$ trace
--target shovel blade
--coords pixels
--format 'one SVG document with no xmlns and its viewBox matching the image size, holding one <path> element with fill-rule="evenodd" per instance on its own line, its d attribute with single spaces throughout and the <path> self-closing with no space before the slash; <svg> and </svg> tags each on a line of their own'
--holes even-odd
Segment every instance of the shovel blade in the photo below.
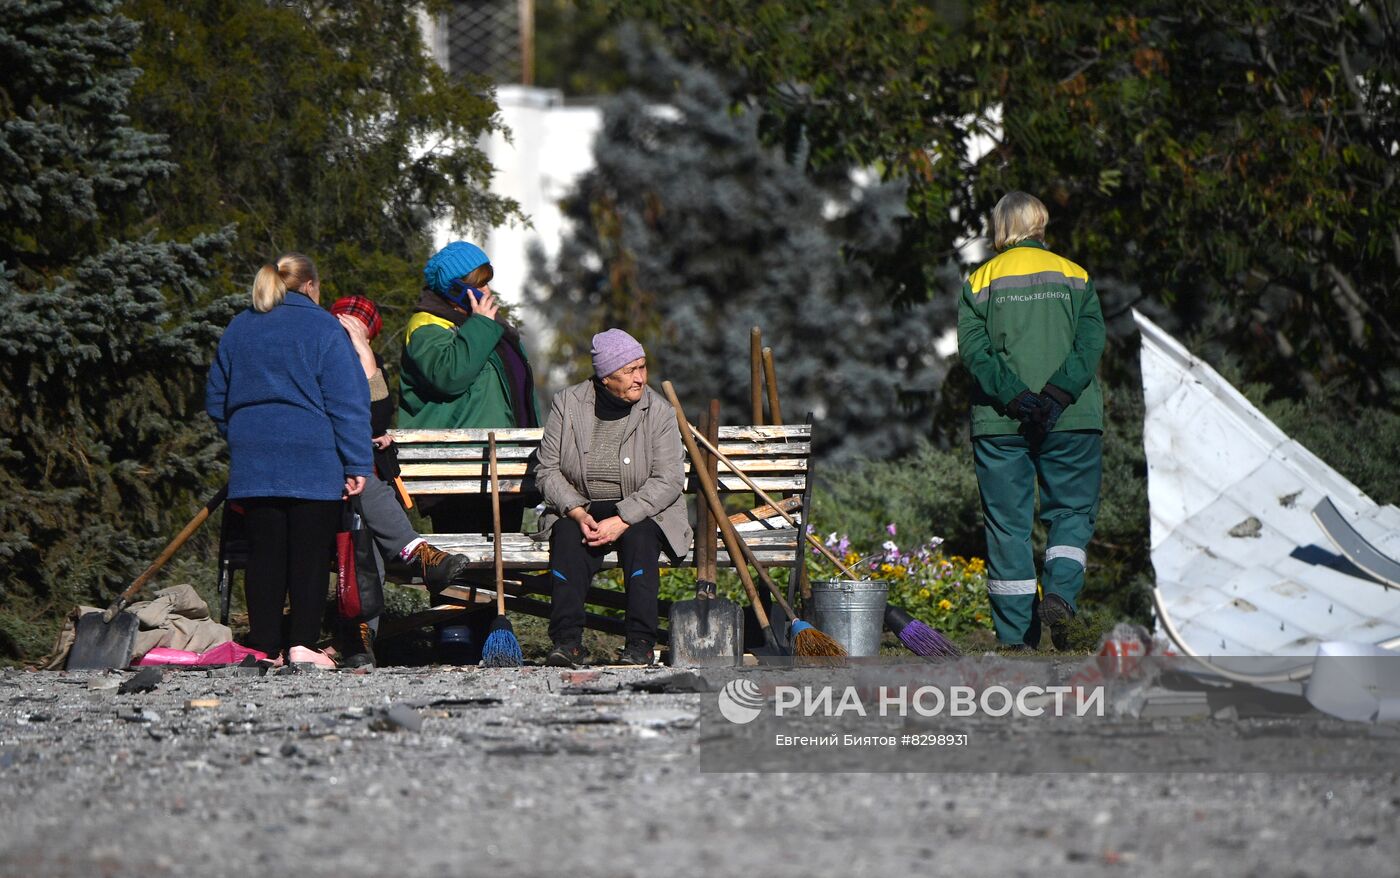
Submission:
<svg viewBox="0 0 1400 878">
<path fill-rule="evenodd" d="M 702 599 L 683 601 L 672 604 L 669 614 L 670 649 L 671 665 L 678 667 L 709 667 L 736 666 L 742 663 L 743 622 L 741 608 L 734 602 L 724 599 Z"/>
<path fill-rule="evenodd" d="M 77 622 L 75 640 L 66 663 L 66 670 L 88 670 L 122 668 L 127 666 L 131 659 L 140 622 L 133 613 L 123 611 L 117 614 L 110 623 L 103 621 L 103 612 L 88 613 L 80 617 Z"/>
</svg>

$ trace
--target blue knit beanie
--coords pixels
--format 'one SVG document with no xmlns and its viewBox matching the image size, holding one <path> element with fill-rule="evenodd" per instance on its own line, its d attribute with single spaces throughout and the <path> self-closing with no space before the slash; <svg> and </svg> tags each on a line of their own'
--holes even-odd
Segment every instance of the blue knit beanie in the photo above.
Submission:
<svg viewBox="0 0 1400 878">
<path fill-rule="evenodd" d="M 440 295 L 446 293 L 452 281 L 465 276 L 477 268 L 489 262 L 487 255 L 480 247 L 465 241 L 458 241 L 449 244 L 430 257 L 424 268 L 425 284 Z"/>
</svg>

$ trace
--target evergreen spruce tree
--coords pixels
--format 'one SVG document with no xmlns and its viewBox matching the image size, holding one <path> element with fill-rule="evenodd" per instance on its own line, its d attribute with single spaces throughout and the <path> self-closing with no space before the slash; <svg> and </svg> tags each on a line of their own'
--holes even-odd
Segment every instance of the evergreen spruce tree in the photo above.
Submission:
<svg viewBox="0 0 1400 878">
<path fill-rule="evenodd" d="M 112 0 L 0 4 L 0 66 L 6 70 L 0 114 L 0 565 L 0 657 L 37 656 L 50 642 L 56 620 L 76 603 L 106 602 L 137 573 L 178 526 L 192 492 L 204 492 L 218 444 L 201 410 L 205 363 L 230 312 L 226 306 L 196 307 L 211 259 L 228 241 L 218 230 L 185 243 L 159 241 L 145 220 L 149 187 L 172 171 L 163 138 L 134 129 L 124 112 L 137 72 L 130 62 L 138 27 L 116 13 Z"/>
<path fill-rule="evenodd" d="M 872 264 L 893 246 L 904 210 L 903 187 L 853 184 L 849 169 L 820 181 L 805 175 L 803 155 L 787 155 L 762 143 L 755 115 L 733 110 L 724 82 L 712 73 L 682 64 L 632 34 L 622 41 L 634 81 L 661 84 L 663 91 L 628 90 L 604 104 L 604 123 L 594 146 L 596 165 L 565 203 L 573 227 L 551 272 L 537 259 L 537 305 L 556 321 L 556 358 L 569 364 L 570 379 L 585 374 L 590 335 L 609 326 L 622 326 L 642 340 L 654 365 L 653 381 L 672 380 L 693 418 L 711 396 L 721 398 L 726 423 L 750 422 L 750 327 L 758 325 L 775 354 L 784 420 L 800 423 L 809 411 L 819 419 L 817 438 L 824 462 L 862 457 L 883 458 L 911 449 L 929 428 L 946 365 L 934 352 L 934 341 L 953 316 L 949 299 L 900 308 L 876 282 Z"/>
<path fill-rule="evenodd" d="M 335 3 L 270 3 L 265 0 L 128 0 L 122 8 L 142 29 L 134 60 L 144 73 L 133 88 L 131 115 L 141 127 L 169 135 L 170 157 L 180 168 L 157 189 L 157 220 L 170 236 L 187 236 L 236 223 L 237 237 L 226 264 L 227 287 L 244 290 L 258 264 L 287 249 L 307 253 L 318 263 L 328 299 L 352 293 L 374 297 L 385 313 L 386 327 L 400 327 L 420 290 L 422 265 L 432 250 L 432 225 L 444 217 L 463 230 L 483 231 L 518 216 L 514 203 L 486 191 L 491 169 L 479 139 L 500 126 L 488 81 L 450 78 L 429 56 L 418 26 L 423 0 L 345 0 Z"/>
</svg>

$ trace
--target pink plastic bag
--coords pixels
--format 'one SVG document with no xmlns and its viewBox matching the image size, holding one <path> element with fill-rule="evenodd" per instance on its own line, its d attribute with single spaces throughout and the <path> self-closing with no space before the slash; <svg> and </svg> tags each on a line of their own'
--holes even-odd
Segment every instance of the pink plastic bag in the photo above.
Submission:
<svg viewBox="0 0 1400 878">
<path fill-rule="evenodd" d="M 264 652 L 239 645 L 233 641 L 229 641 L 210 648 L 200 655 L 196 663 L 200 665 L 235 664 L 241 663 L 245 657 L 252 656 L 258 661 L 264 661 L 269 658 Z"/>
<path fill-rule="evenodd" d="M 198 663 L 199 654 L 193 652 L 162 647 L 157 647 L 150 650 L 137 661 L 137 666 L 164 665 L 194 665 Z"/>
<path fill-rule="evenodd" d="M 150 650 L 136 663 L 140 666 L 167 665 L 200 666 L 215 665 L 238 664 L 247 656 L 252 656 L 260 662 L 268 659 L 265 653 L 229 641 L 211 648 L 203 653 L 199 653 L 163 647 L 157 647 Z"/>
</svg>

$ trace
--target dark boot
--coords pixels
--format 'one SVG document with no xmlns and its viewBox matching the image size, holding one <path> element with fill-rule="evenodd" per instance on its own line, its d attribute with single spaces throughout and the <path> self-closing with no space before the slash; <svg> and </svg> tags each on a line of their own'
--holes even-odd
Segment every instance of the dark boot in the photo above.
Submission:
<svg viewBox="0 0 1400 878">
<path fill-rule="evenodd" d="M 618 651 L 616 664 L 649 666 L 653 663 L 654 655 L 654 644 L 641 641 L 632 641 Z"/>
<path fill-rule="evenodd" d="M 1052 642 L 1056 650 L 1065 651 L 1069 645 L 1069 621 L 1076 615 L 1065 599 L 1053 593 L 1047 593 L 1041 601 L 1038 613 L 1041 623 L 1049 629 Z"/>
<path fill-rule="evenodd" d="M 408 560 L 409 565 L 423 580 L 431 594 L 435 594 L 456 581 L 467 570 L 468 558 L 464 555 L 447 553 L 425 542 L 418 546 Z"/>
<path fill-rule="evenodd" d="M 376 661 L 373 647 L 375 634 L 367 622 L 344 622 L 341 633 L 342 667 L 375 667 Z"/>
<path fill-rule="evenodd" d="M 546 665 L 551 667 L 574 668 L 586 664 L 589 658 L 588 653 L 581 644 L 556 644 L 546 658 Z"/>
</svg>

